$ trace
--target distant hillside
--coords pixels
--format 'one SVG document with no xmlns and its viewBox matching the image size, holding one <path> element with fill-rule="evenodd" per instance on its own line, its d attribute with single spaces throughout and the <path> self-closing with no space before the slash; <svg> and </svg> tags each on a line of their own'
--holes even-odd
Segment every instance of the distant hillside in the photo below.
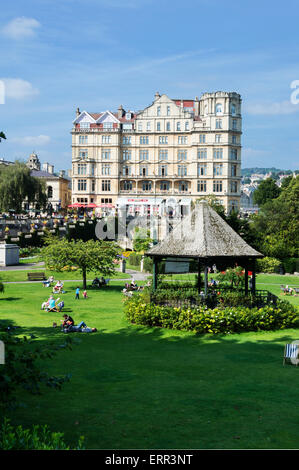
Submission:
<svg viewBox="0 0 299 470">
<path fill-rule="evenodd" d="M 253 174 L 266 174 L 272 172 L 272 174 L 291 174 L 294 172 L 291 170 L 286 170 L 274 168 L 275 167 L 269 168 L 259 168 L 256 167 L 252 168 L 243 168 L 241 171 L 242 176 L 248 177 L 252 175 Z M 299 170 L 294 171 L 297 173 L 298 171 Z"/>
</svg>

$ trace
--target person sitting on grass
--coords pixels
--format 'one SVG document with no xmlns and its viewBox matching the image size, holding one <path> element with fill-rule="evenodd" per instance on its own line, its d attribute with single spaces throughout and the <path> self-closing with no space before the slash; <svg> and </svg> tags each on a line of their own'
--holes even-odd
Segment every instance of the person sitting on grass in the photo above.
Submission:
<svg viewBox="0 0 299 470">
<path fill-rule="evenodd" d="M 43 287 L 50 287 L 52 282 L 54 281 L 54 277 L 52 276 L 50 276 L 46 281 L 42 281 L 43 285 Z"/>
<path fill-rule="evenodd" d="M 47 301 L 43 302 L 41 306 L 42 311 L 43 310 L 45 309 L 49 306 L 49 302 L 51 298 L 52 300 L 53 296 L 50 296 Z"/>
<path fill-rule="evenodd" d="M 63 317 L 65 319 L 61 320 L 62 324 L 61 327 L 62 329 L 67 328 L 70 326 L 74 326 L 75 323 L 73 319 L 70 315 L 64 314 Z"/>
<path fill-rule="evenodd" d="M 61 293 L 63 288 L 63 283 L 59 280 L 53 288 L 53 293 Z"/>
<path fill-rule="evenodd" d="M 61 312 L 64 306 L 64 301 L 62 301 L 58 303 L 58 299 L 59 300 L 58 298 L 56 302 L 56 307 L 57 311 Z"/>
<path fill-rule="evenodd" d="M 137 290 L 138 288 L 138 287 L 137 283 L 136 283 L 134 278 L 133 277 L 130 284 L 130 288 L 133 290 Z"/>
<path fill-rule="evenodd" d="M 92 286 L 99 287 L 100 287 L 100 281 L 97 276 L 93 281 L 92 284 Z"/>
<path fill-rule="evenodd" d="M 57 311 L 56 308 L 56 303 L 54 298 L 53 297 L 49 300 L 49 304 L 46 308 L 46 311 Z"/>
</svg>

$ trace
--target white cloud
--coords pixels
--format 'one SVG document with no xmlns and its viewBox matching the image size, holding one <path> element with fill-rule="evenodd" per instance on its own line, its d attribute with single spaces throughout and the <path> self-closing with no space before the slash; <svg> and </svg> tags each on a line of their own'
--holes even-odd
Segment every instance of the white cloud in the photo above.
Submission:
<svg viewBox="0 0 299 470">
<path fill-rule="evenodd" d="M 299 104 L 292 104 L 291 101 L 285 100 L 287 101 L 259 104 L 250 104 L 244 107 L 244 111 L 249 114 L 256 115 L 282 115 L 291 114 L 295 113 L 299 111 Z"/>
<path fill-rule="evenodd" d="M 0 80 L 4 83 L 5 87 L 5 99 L 8 98 L 16 99 L 17 100 L 31 97 L 39 94 L 39 90 L 33 87 L 31 83 L 22 79 L 16 78 L 2 78 Z"/>
<path fill-rule="evenodd" d="M 36 30 L 41 26 L 39 22 L 33 18 L 17 17 L 12 20 L 2 28 L 2 34 L 10 38 L 18 40 L 32 37 L 36 35 Z"/>
<path fill-rule="evenodd" d="M 19 137 L 11 139 L 12 142 L 25 146 L 28 146 L 35 147 L 47 145 L 50 141 L 51 140 L 49 136 L 45 135 L 39 135 L 37 136 L 31 136 Z"/>
</svg>

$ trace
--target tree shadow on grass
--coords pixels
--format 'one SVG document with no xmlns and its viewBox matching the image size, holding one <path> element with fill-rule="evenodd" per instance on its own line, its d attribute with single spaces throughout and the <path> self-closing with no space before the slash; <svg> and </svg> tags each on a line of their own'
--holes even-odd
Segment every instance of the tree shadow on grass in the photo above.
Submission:
<svg viewBox="0 0 299 470">
<path fill-rule="evenodd" d="M 6 297 L 4 298 L 0 298 L 0 301 L 14 301 L 21 300 L 21 298 L 19 297 Z"/>
<path fill-rule="evenodd" d="M 277 330 L 277 337 L 270 332 L 251 333 L 224 335 L 198 335 L 188 332 L 134 325 L 126 322 L 123 327 L 113 331 L 103 328 L 94 333 L 62 333 L 59 327 L 23 327 L 16 334 L 36 336 L 38 340 L 61 348 L 55 361 L 45 361 L 42 366 L 55 374 L 57 367 L 71 373 L 73 378 L 62 389 L 62 399 L 54 404 L 47 401 L 47 415 L 58 428 L 74 438 L 74 427 L 71 423 L 70 414 L 59 404 L 72 397 L 72 405 L 76 411 L 76 421 L 80 422 L 80 431 L 86 438 L 87 447 L 112 448 L 117 438 L 118 448 L 156 448 L 187 448 L 192 438 L 192 446 L 214 446 L 238 447 L 238 441 L 222 441 L 229 425 L 234 433 L 236 419 L 246 420 L 248 428 L 255 429 L 258 415 L 265 415 L 265 425 L 259 422 L 259 435 L 264 441 L 269 434 L 269 426 L 266 421 L 268 415 L 278 413 L 293 405 L 299 384 L 299 376 L 294 372 L 296 367 L 282 367 L 283 345 L 296 339 L 297 330 Z M 63 344 L 67 336 L 75 342 L 72 351 L 65 350 Z M 28 398 L 28 411 L 24 411 L 27 420 L 31 420 L 31 412 L 33 399 Z M 41 408 L 40 414 L 35 414 L 35 424 L 44 420 L 44 412 Z M 143 431 L 135 436 L 137 420 Z M 249 444 L 242 439 L 239 444 L 244 447 Z M 227 415 L 233 415 L 232 422 L 228 422 Z M 219 432 L 213 426 L 217 420 Z M 247 430 L 240 425 L 245 437 Z M 209 440 L 210 435 L 214 435 L 212 444 Z M 122 433 L 123 428 L 128 430 L 126 434 Z M 47 399 L 47 389 L 43 393 Z"/>
</svg>

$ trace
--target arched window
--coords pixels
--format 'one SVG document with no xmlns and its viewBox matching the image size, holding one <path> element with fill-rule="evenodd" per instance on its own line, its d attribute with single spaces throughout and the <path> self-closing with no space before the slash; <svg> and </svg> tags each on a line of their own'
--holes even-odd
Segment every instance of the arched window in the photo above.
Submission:
<svg viewBox="0 0 299 470">
<path fill-rule="evenodd" d="M 48 186 L 48 195 L 47 193 L 48 199 L 53 198 L 53 190 L 52 186 Z"/>
<path fill-rule="evenodd" d="M 222 114 L 223 110 L 222 112 L 222 104 L 218 103 L 217 105 L 216 103 L 215 111 L 216 115 Z"/>
</svg>

